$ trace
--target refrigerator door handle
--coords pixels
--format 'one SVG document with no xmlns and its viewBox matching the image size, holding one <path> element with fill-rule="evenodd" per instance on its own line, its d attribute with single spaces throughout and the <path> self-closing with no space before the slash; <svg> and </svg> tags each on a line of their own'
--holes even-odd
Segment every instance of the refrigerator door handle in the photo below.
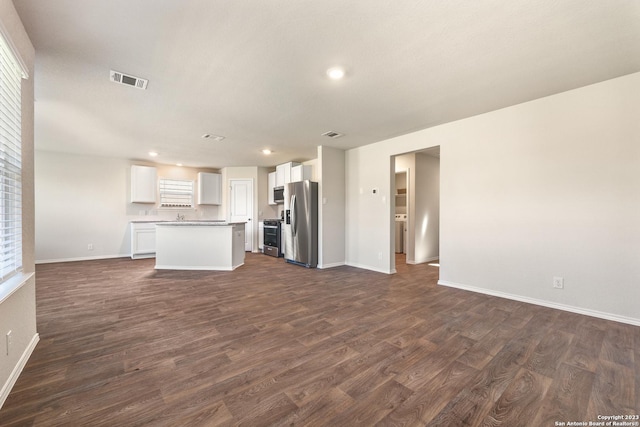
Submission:
<svg viewBox="0 0 640 427">
<path fill-rule="evenodd" d="M 295 194 L 291 196 L 291 204 L 290 208 L 291 212 L 291 222 L 292 234 L 295 235 L 297 234 L 297 223 L 296 202 L 296 196 Z"/>
</svg>

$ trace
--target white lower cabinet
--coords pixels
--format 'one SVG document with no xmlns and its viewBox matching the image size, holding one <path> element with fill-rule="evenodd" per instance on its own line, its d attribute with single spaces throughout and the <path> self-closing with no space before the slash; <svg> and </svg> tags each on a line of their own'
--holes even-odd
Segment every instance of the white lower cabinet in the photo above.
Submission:
<svg viewBox="0 0 640 427">
<path fill-rule="evenodd" d="M 143 223 L 131 223 L 131 259 L 146 258 L 150 258 L 155 257 L 156 247 L 156 223 L 141 222 Z"/>
</svg>

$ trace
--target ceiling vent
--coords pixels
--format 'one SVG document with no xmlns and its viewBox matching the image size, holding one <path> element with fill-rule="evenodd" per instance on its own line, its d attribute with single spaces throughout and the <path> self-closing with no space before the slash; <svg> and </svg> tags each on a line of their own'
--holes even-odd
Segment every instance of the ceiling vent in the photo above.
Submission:
<svg viewBox="0 0 640 427">
<path fill-rule="evenodd" d="M 117 71 L 111 70 L 110 73 L 110 80 L 113 82 L 125 85 L 132 86 L 136 88 L 145 90 L 147 88 L 148 80 L 133 76 L 122 73 Z"/>
<path fill-rule="evenodd" d="M 332 138 L 338 138 L 343 136 L 345 135 L 334 131 L 329 131 L 324 133 L 323 132 L 322 136 L 326 136 Z"/>
<path fill-rule="evenodd" d="M 219 142 L 225 139 L 225 137 L 224 136 L 209 134 L 208 133 L 202 135 L 201 138 L 206 139 L 211 139 Z"/>
</svg>

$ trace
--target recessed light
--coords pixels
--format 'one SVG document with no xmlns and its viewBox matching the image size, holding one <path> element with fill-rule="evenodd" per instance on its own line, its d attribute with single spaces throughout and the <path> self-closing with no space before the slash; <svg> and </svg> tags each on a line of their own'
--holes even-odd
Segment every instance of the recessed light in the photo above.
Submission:
<svg viewBox="0 0 640 427">
<path fill-rule="evenodd" d="M 339 67 L 335 67 L 329 68 L 326 73 L 329 78 L 333 80 L 338 80 L 342 79 L 345 75 L 345 71 L 343 68 Z"/>
<path fill-rule="evenodd" d="M 154 151 L 150 151 L 148 154 L 152 157 L 154 157 L 158 156 L 158 153 Z"/>
<path fill-rule="evenodd" d="M 269 155 L 273 152 L 269 149 L 263 149 L 262 152 L 265 155 Z"/>
</svg>

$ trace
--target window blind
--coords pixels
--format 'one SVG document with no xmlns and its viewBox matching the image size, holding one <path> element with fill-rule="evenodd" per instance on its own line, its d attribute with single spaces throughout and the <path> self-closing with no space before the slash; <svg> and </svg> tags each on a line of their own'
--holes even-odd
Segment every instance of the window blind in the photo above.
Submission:
<svg viewBox="0 0 640 427">
<path fill-rule="evenodd" d="M 21 193 L 22 189 L 21 148 L 21 81 L 23 73 L 21 68 L 5 38 L 0 34 L 0 281 L 4 281 L 15 273 L 22 269 L 22 206 Z"/>
<path fill-rule="evenodd" d="M 160 207 L 172 207 L 189 208 L 193 206 L 193 181 L 185 180 L 164 179 L 160 179 Z"/>
</svg>

